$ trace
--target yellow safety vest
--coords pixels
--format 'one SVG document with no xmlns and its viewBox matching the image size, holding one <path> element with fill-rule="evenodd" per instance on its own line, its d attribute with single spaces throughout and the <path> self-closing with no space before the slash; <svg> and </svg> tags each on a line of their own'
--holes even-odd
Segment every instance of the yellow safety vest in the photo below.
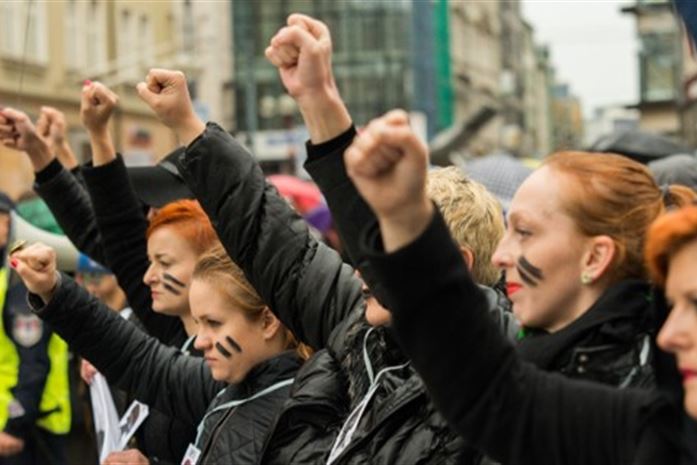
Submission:
<svg viewBox="0 0 697 465">
<path fill-rule="evenodd" d="M 51 334 L 48 345 L 48 353 L 50 364 L 50 368 L 39 407 L 39 412 L 52 412 L 37 420 L 38 426 L 54 434 L 65 434 L 70 431 L 71 417 L 68 365 L 68 346 L 62 339 L 55 334 Z M 0 319 L 0 430 L 4 429 L 9 416 L 9 406 L 13 398 L 10 390 L 18 383 L 19 365 L 20 361 L 15 345 L 5 332 Z M 9 282 L 9 271 L 3 267 L 0 271 L 0 316 L 2 316 Z"/>
</svg>

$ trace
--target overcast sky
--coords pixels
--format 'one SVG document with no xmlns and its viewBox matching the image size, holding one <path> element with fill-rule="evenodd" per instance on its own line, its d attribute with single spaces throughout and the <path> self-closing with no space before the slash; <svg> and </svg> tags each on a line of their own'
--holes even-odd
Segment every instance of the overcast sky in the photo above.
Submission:
<svg viewBox="0 0 697 465">
<path fill-rule="evenodd" d="M 632 4 L 633 0 L 618 1 L 614 0 L 522 0 L 523 15 L 534 28 L 536 42 L 548 44 L 551 49 L 552 62 L 556 69 L 558 78 L 569 83 L 574 94 L 581 98 L 585 116 L 590 116 L 595 107 L 616 104 L 627 104 L 636 103 L 638 99 L 638 84 L 637 43 L 634 16 L 620 12 L 620 7 Z"/>
</svg>

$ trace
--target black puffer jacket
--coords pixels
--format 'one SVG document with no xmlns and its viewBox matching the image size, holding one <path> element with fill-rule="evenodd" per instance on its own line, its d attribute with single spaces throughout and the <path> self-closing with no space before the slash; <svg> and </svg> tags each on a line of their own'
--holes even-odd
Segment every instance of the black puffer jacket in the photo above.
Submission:
<svg viewBox="0 0 697 465">
<path fill-rule="evenodd" d="M 139 203 L 128 181 L 127 170 L 119 158 L 112 163 L 95 168 L 85 167 L 79 178 L 66 170 L 56 159 L 36 176 L 35 189 L 46 202 L 70 240 L 83 252 L 107 266 L 115 273 L 120 285 L 126 293 L 130 305 L 146 332 L 165 344 L 176 347 L 182 347 L 188 337 L 179 318 L 159 314 L 152 311 L 150 289 L 141 281 L 148 265 L 145 234 L 147 223 Z M 188 443 L 193 440 L 195 433 L 194 426 L 166 416 L 153 409 L 150 415 L 137 431 L 138 447 L 154 464 L 178 464 Z M 92 189 L 92 198 L 80 180 Z"/>
<path fill-rule="evenodd" d="M 674 409 L 666 398 L 651 390 L 615 389 L 599 384 L 569 379 L 554 373 L 546 373 L 523 361 L 510 343 L 504 340 L 498 329 L 486 315 L 486 302 L 474 284 L 442 218 L 437 211 L 427 229 L 411 243 L 390 254 L 384 254 L 376 236 L 366 240 L 365 249 L 376 277 L 383 283 L 387 302 L 393 310 L 394 326 L 397 336 L 425 381 L 435 402 L 457 431 L 492 457 L 506 464 L 561 464 L 645 465 L 679 463 L 680 421 L 679 409 Z M 439 310 L 437 320 L 425 308 Z M 405 267 L 414 266 L 413 272 L 405 273 Z M 426 280 L 430 281 L 428 286 L 420 285 Z"/>
<path fill-rule="evenodd" d="M 93 298 L 66 276 L 62 276 L 62 280 L 50 302 L 45 307 L 37 296 L 30 295 L 29 302 L 40 317 L 54 325 L 55 331 L 81 355 L 90 360 L 109 381 L 134 394 L 137 399 L 156 409 L 189 425 L 198 425 L 206 413 L 231 400 L 248 399 L 281 382 L 279 388 L 234 408 L 221 410 L 206 416 L 198 444 L 202 452 L 198 463 L 207 465 L 252 464 L 260 463 L 261 453 L 268 432 L 279 410 L 288 396 L 289 384 L 302 363 L 294 352 L 285 352 L 258 365 L 250 371 L 242 383 L 231 385 L 213 380 L 209 369 L 201 358 L 183 355 L 178 349 L 165 346 L 127 322 Z"/>
<path fill-rule="evenodd" d="M 215 124 L 208 124 L 205 132 L 187 147 L 185 156 L 179 162 L 180 172 L 208 214 L 230 256 L 244 271 L 247 277 L 268 305 L 301 340 L 319 351 L 300 371 L 269 443 L 264 462 L 271 464 L 292 464 L 325 463 L 338 433 L 351 411 L 358 405 L 381 370 L 390 367 L 394 369 L 380 376 L 374 396 L 365 411 L 349 446 L 334 463 L 414 464 L 419 463 L 467 463 L 471 454 L 434 408 L 420 380 L 398 348 L 386 327 L 372 329 L 365 320 L 360 281 L 354 277 L 353 269 L 343 263 L 337 253 L 314 239 L 303 221 L 265 180 L 259 167 L 250 154 L 228 134 Z"/>
</svg>

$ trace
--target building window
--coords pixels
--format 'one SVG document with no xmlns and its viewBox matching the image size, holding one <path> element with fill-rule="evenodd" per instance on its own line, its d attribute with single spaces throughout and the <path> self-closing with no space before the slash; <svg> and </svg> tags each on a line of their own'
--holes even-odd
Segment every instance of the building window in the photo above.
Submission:
<svg viewBox="0 0 697 465">
<path fill-rule="evenodd" d="M 3 55 L 15 59 L 25 58 L 29 61 L 36 63 L 45 63 L 48 58 L 47 44 L 46 9 L 46 4 L 42 2 L 13 2 L 7 1 L 2 3 L 2 29 L 0 49 Z"/>
<path fill-rule="evenodd" d="M 641 91 L 641 100 L 646 102 L 671 100 L 676 98 L 676 86 L 679 66 L 678 57 L 677 36 L 673 33 L 653 33 L 642 35 L 641 40 L 640 67 Z"/>
</svg>

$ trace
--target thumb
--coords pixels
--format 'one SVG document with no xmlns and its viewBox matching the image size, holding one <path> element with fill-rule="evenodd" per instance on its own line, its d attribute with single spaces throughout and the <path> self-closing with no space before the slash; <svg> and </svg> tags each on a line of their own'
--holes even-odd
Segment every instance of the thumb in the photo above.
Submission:
<svg viewBox="0 0 697 465">
<path fill-rule="evenodd" d="M 140 98 L 152 109 L 154 109 L 158 96 L 155 92 L 151 91 L 147 84 L 145 82 L 141 82 L 137 84 L 136 89 Z"/>
<path fill-rule="evenodd" d="M 15 270 L 25 284 L 29 290 L 33 292 L 35 290 L 33 284 L 37 283 L 40 279 L 40 274 L 29 266 L 25 261 L 21 260 L 17 260 L 13 264 Z"/>
<path fill-rule="evenodd" d="M 10 107 L 7 107 L 2 110 L 3 115 L 11 120 L 15 124 L 24 120 L 28 119 L 26 115 L 22 112 L 14 109 Z"/>
</svg>

